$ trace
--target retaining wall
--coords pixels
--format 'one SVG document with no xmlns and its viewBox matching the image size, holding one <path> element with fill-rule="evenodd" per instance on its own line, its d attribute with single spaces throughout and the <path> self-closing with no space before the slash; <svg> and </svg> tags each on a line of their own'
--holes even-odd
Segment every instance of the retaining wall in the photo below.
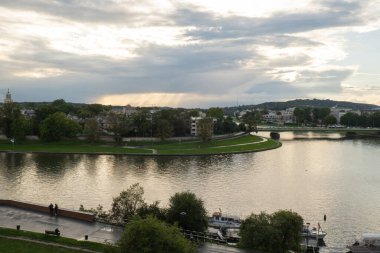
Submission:
<svg viewBox="0 0 380 253">
<path fill-rule="evenodd" d="M 27 210 L 40 212 L 48 214 L 50 214 L 50 211 L 48 205 L 45 206 L 33 203 L 15 201 L 13 200 L 4 200 L 0 199 L 0 206 L 7 206 L 14 207 Z M 78 211 L 70 210 L 62 208 L 58 208 L 58 215 L 64 217 L 71 218 L 83 221 L 94 222 L 96 217 L 92 214 L 82 212 Z"/>
</svg>

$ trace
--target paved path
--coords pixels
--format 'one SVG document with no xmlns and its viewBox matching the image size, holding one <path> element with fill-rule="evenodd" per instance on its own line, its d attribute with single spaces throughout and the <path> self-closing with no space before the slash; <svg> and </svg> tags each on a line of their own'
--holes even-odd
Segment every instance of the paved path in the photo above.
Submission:
<svg viewBox="0 0 380 253">
<path fill-rule="evenodd" d="M 16 229 L 17 224 L 21 226 L 21 230 L 31 231 L 33 232 L 44 233 L 45 230 L 53 230 L 58 227 L 63 237 L 72 238 L 78 240 L 84 240 L 84 236 L 88 234 L 88 240 L 101 243 L 108 242 L 115 242 L 120 239 L 123 229 L 118 227 L 96 222 L 94 223 L 80 221 L 68 218 L 51 216 L 44 213 L 35 212 L 17 208 L 4 206 L 0 206 L 0 227 L 3 227 Z M 250 253 L 250 252 L 238 249 L 214 244 L 206 243 L 201 247 L 199 249 L 198 253 Z M 35 241 L 25 238 L 18 238 L 16 239 Z M 50 243 L 43 243 L 44 244 L 50 245 Z M 62 246 L 53 244 L 53 246 Z M 39 240 L 35 242 L 41 243 Z M 73 247 L 73 249 L 79 249 L 74 247 Z"/>
<path fill-rule="evenodd" d="M 122 228 L 101 223 L 95 222 L 94 223 L 75 220 L 68 218 L 51 216 L 47 214 L 20 209 L 12 207 L 0 206 L 0 227 L 13 228 L 15 229 L 17 225 L 20 225 L 22 230 L 42 233 L 46 230 L 53 230 L 57 227 L 60 231 L 62 236 L 79 240 L 84 240 L 85 235 L 88 235 L 88 240 L 101 243 L 108 242 L 116 242 L 121 237 L 123 230 Z"/>
</svg>

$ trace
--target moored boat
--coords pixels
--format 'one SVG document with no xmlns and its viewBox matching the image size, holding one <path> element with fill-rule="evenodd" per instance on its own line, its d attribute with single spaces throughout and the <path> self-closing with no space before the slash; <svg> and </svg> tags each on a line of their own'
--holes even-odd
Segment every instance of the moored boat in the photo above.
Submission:
<svg viewBox="0 0 380 253">
<path fill-rule="evenodd" d="M 315 227 L 311 228 L 310 227 L 310 223 L 305 223 L 307 224 L 303 226 L 302 235 L 304 237 L 308 237 L 320 240 L 323 240 L 324 238 L 327 234 L 325 231 L 323 231 L 319 223 L 318 224 L 318 228 Z"/>
<path fill-rule="evenodd" d="M 221 209 L 219 212 L 214 212 L 212 215 L 212 217 L 209 217 L 209 221 L 208 223 L 210 227 L 221 228 L 240 228 L 241 222 L 240 218 L 233 216 L 222 215 Z"/>
</svg>

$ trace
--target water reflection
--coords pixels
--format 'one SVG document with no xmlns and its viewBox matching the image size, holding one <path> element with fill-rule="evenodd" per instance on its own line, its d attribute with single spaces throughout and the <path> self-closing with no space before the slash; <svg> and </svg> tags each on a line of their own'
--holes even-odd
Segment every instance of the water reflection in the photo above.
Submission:
<svg viewBox="0 0 380 253">
<path fill-rule="evenodd" d="M 56 202 L 68 208 L 78 208 L 80 204 L 90 207 L 96 207 L 99 203 L 109 209 L 112 198 L 134 183 L 139 183 L 144 187 L 146 202 L 152 202 L 159 199 L 164 207 L 170 196 L 179 191 L 190 190 L 205 200 L 207 211 L 212 212 L 221 208 L 224 212 L 244 216 L 262 211 L 272 212 L 281 209 L 291 209 L 298 212 L 313 225 L 322 222 L 322 227 L 329 233 L 325 241 L 329 247 L 340 247 L 366 231 L 380 231 L 380 214 L 373 210 L 380 210 L 380 173 L 378 173 L 380 140 L 338 140 L 321 134 L 318 140 L 299 140 L 298 136 L 310 136 L 302 134 L 281 133 L 281 139 L 288 138 L 281 148 L 264 152 L 233 155 L 180 157 L 157 157 L 94 155 L 0 154 L 0 198 L 8 198 L 45 203 Z M 327 214 L 327 221 L 323 223 L 323 214 Z"/>
</svg>

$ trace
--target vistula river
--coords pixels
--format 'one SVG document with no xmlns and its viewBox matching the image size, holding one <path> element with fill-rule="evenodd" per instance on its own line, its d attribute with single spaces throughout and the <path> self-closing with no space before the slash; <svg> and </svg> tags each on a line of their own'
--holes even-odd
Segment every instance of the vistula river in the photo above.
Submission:
<svg viewBox="0 0 380 253">
<path fill-rule="evenodd" d="M 324 251 L 335 252 L 352 242 L 364 232 L 380 232 L 380 139 L 370 139 L 340 140 L 338 134 L 322 134 L 298 133 L 281 133 L 282 147 L 274 150 L 255 153 L 198 157 L 151 157 L 96 155 L 0 154 L 0 199 L 11 199 L 34 202 L 48 205 L 51 202 L 63 207 L 78 209 L 81 203 L 87 208 L 94 207 L 100 204 L 109 210 L 112 198 L 137 181 L 145 188 L 145 199 L 148 203 L 159 199 L 161 206 L 166 206 L 171 195 L 177 192 L 190 190 L 203 199 L 207 210 L 211 213 L 221 208 L 224 213 L 235 214 L 243 218 L 253 212 L 265 211 L 270 213 L 280 209 L 290 209 L 302 215 L 305 220 L 315 226 L 320 222 L 322 227 L 328 234 L 325 239 L 327 247 Z M 322 221 L 325 213 L 328 221 Z"/>
</svg>

